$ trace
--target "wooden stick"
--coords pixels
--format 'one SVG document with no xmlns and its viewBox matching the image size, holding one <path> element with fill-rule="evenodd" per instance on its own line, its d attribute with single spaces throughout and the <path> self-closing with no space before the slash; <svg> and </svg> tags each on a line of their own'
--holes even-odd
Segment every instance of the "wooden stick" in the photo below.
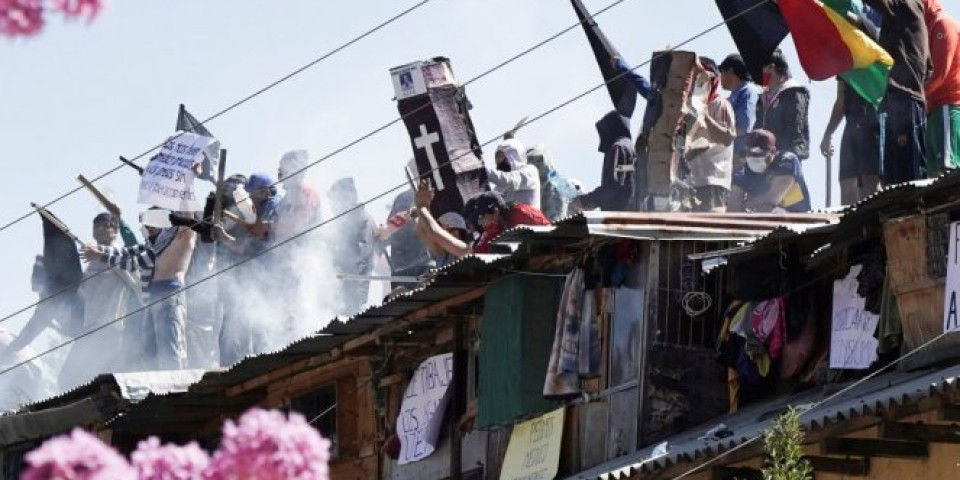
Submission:
<svg viewBox="0 0 960 480">
<path fill-rule="evenodd" d="M 408 167 L 409 166 L 404 166 L 404 170 L 406 177 L 407 180 L 410 187 L 413 192 L 417 192 L 418 189 L 416 183 L 413 178 L 413 176 Z"/>
<path fill-rule="evenodd" d="M 106 210 L 113 215 L 119 218 L 121 212 L 118 206 L 111 201 L 90 182 L 84 175 L 80 174 L 77 179 L 80 183 L 92 193 Z"/>
<path fill-rule="evenodd" d="M 213 217 L 214 224 L 220 224 L 221 222 L 224 211 L 223 206 L 223 192 L 225 172 L 225 167 L 227 156 L 227 149 L 220 149 L 220 158 L 218 164 L 218 168 L 216 184 L 214 209 L 213 213 L 214 219 Z"/>
<path fill-rule="evenodd" d="M 142 176 L 144 172 L 144 168 L 137 165 L 131 161 L 122 156 L 119 157 L 120 161 L 136 170 Z"/>
<path fill-rule="evenodd" d="M 44 208 L 32 202 L 29 204 L 44 218 L 75 242 L 83 246 L 83 242 L 75 235 L 60 221 Z"/>
</svg>

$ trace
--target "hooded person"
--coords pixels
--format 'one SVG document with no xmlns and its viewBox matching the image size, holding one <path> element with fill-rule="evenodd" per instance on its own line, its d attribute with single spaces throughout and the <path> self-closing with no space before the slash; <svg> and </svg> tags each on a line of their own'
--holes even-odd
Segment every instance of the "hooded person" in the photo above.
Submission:
<svg viewBox="0 0 960 480">
<path fill-rule="evenodd" d="M 927 169 L 932 174 L 938 174 L 944 169 L 960 167 L 960 23 L 944 11 L 939 0 L 925 0 L 924 22 L 928 30 L 930 54 L 933 64 L 933 70 L 924 87 L 925 91 L 927 114 Z"/>
<path fill-rule="evenodd" d="M 549 220 L 554 221 L 567 217 L 568 202 L 577 195 L 565 196 L 558 184 L 565 181 L 572 191 L 572 185 L 556 171 L 551 152 L 545 145 L 537 145 L 527 150 L 527 161 L 538 169 L 540 182 L 540 209 Z"/>
<path fill-rule="evenodd" d="M 359 202 L 357 189 L 353 177 L 347 177 L 334 182 L 328 195 L 332 208 L 333 215 L 344 215 L 335 222 L 334 228 L 339 232 L 331 240 L 334 266 L 340 274 L 366 276 L 373 271 L 377 245 L 375 237 L 377 228 L 374 220 Z M 369 293 L 369 280 L 349 280 L 344 283 L 342 301 L 342 313 L 348 315 L 358 313 L 367 302 Z"/>
<path fill-rule="evenodd" d="M 595 124 L 600 140 L 598 149 L 604 156 L 601 185 L 589 193 L 576 197 L 578 208 L 587 209 L 599 208 L 606 211 L 629 211 L 634 209 L 636 192 L 635 171 L 637 156 L 629 131 L 629 119 L 612 110 Z"/>
<path fill-rule="evenodd" d="M 320 193 L 306 181 L 303 171 L 310 164 L 307 150 L 296 150 L 285 153 L 281 158 L 278 169 L 278 177 L 283 186 L 285 194 L 277 207 L 277 217 L 274 228 L 276 240 L 281 241 L 302 232 L 318 223 L 320 219 Z"/>
<path fill-rule="evenodd" d="M 708 92 L 704 111 L 697 116 L 687 134 L 688 142 L 684 158 L 689 169 L 689 181 L 693 187 L 696 200 L 693 210 L 701 212 L 724 212 L 731 187 L 734 149 L 733 145 L 736 134 L 735 115 L 731 104 L 719 94 L 720 82 L 720 70 L 714 61 L 706 57 L 700 57 L 697 62 L 700 76 L 707 84 Z"/>
<path fill-rule="evenodd" d="M 497 148 L 495 155 L 496 169 L 487 168 L 488 179 L 495 188 L 507 201 L 520 204 L 526 204 L 538 209 L 541 205 L 541 187 L 537 168 L 527 162 L 526 150 L 522 143 L 515 139 L 511 138 L 503 141 Z"/>
<path fill-rule="evenodd" d="M 763 68 L 766 89 L 757 103 L 757 113 L 754 128 L 769 131 L 776 137 L 778 150 L 792 152 L 801 160 L 809 159 L 809 124 L 808 113 L 810 98 L 809 90 L 791 77 L 790 69 L 782 53 L 778 48 Z"/>
</svg>

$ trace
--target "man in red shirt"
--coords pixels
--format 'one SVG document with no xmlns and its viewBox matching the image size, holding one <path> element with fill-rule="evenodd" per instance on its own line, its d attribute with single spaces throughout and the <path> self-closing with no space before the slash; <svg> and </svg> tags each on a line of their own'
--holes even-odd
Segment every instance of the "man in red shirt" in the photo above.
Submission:
<svg viewBox="0 0 960 480">
<path fill-rule="evenodd" d="M 549 225 L 550 222 L 541 211 L 527 204 L 516 204 L 508 203 L 497 192 L 484 192 L 468 201 L 464 208 L 464 216 L 475 231 L 480 232 L 480 236 L 471 250 L 475 253 L 490 253 L 490 242 L 504 231 L 520 225 Z"/>
<path fill-rule="evenodd" d="M 928 31 L 930 52 L 933 64 L 933 72 L 925 84 L 925 92 L 927 108 L 927 166 L 930 176 L 940 173 L 945 169 L 960 167 L 960 23 L 945 12 L 939 0 L 925 0 L 924 22 Z"/>
</svg>

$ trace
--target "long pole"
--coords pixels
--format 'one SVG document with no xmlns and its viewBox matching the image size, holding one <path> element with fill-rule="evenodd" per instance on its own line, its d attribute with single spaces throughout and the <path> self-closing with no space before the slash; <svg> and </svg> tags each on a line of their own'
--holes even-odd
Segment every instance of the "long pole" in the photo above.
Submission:
<svg viewBox="0 0 960 480">
<path fill-rule="evenodd" d="M 826 162 L 825 161 L 826 168 L 826 202 L 825 206 L 828 208 L 832 206 L 832 156 L 825 156 Z"/>
</svg>

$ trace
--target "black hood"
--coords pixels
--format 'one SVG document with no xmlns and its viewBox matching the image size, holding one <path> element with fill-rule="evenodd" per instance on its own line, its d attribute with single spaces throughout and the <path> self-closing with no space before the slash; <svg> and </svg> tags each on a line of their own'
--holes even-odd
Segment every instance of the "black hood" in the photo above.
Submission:
<svg viewBox="0 0 960 480">
<path fill-rule="evenodd" d="M 606 153 L 609 148 L 618 140 L 622 138 L 630 139 L 629 119 L 615 111 L 611 111 L 599 120 L 596 125 L 600 140 L 600 144 L 598 150 L 602 153 Z"/>
</svg>

